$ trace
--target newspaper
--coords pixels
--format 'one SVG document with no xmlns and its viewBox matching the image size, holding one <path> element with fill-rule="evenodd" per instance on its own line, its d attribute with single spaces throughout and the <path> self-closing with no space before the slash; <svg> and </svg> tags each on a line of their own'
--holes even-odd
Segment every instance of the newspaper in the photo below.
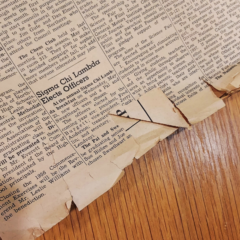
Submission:
<svg viewBox="0 0 240 240">
<path fill-rule="evenodd" d="M 35 239 L 68 215 L 72 200 L 80 210 L 109 189 L 122 177 L 124 168 L 130 164 L 134 157 L 139 158 L 161 140 L 165 138 L 181 127 L 187 128 L 209 116 L 224 106 L 223 101 L 217 97 L 210 86 L 229 94 L 238 89 L 240 84 L 239 49 L 240 1 L 203 0 L 199 1 L 152 0 L 132 1 L 50 0 L 46 1 L 14 0 L 0 0 L 0 88 L 0 236 L 3 240 L 14 239 Z"/>
</svg>

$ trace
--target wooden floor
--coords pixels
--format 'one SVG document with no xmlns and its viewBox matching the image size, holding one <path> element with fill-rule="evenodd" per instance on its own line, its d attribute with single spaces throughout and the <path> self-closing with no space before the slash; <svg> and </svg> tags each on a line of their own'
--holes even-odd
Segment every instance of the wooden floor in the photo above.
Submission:
<svg viewBox="0 0 240 240">
<path fill-rule="evenodd" d="M 133 164 L 126 169 L 126 174 L 113 188 L 80 212 L 73 206 L 69 217 L 64 220 L 43 235 L 37 240 L 109 240 L 122 240 L 126 239 L 147 240 L 166 240 L 170 239 L 177 240 L 240 240 L 240 161 L 239 157 L 240 151 L 240 92 L 226 100 L 226 107 L 204 121 L 194 126 L 192 130 L 180 130 L 160 143 L 139 160 L 134 160 Z"/>
</svg>

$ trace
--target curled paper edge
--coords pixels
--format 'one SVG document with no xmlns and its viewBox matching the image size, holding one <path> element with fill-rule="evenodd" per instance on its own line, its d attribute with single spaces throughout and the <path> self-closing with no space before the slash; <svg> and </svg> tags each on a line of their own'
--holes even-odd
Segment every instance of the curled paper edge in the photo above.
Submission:
<svg viewBox="0 0 240 240">
<path fill-rule="evenodd" d="M 222 74 L 219 74 L 219 76 L 215 77 L 215 79 L 209 82 L 208 83 L 219 91 L 225 92 L 228 93 L 234 92 L 238 89 L 240 88 L 240 63 L 237 64 L 232 66 L 230 66 L 225 70 L 222 71 Z"/>
</svg>

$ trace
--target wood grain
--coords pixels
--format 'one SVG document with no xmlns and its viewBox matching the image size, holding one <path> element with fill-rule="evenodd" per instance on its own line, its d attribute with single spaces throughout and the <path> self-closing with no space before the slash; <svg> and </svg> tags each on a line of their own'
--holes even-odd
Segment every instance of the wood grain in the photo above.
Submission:
<svg viewBox="0 0 240 240">
<path fill-rule="evenodd" d="M 240 240 L 240 162 L 239 158 L 240 150 L 240 95 L 239 93 L 226 100 L 226 107 L 204 121 L 194 126 L 191 131 L 181 129 L 165 140 L 161 142 L 139 160 L 134 160 L 133 164 L 126 169 L 126 174 L 113 188 L 80 212 L 73 206 L 69 216 L 42 236 L 37 240 L 116 240 L 132 239 L 141 240 L 171 240 Z"/>
</svg>

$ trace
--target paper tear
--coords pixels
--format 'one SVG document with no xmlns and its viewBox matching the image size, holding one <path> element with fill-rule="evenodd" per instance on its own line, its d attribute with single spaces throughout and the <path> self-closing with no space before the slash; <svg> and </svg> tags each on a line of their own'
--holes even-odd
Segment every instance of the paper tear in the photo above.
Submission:
<svg viewBox="0 0 240 240">
<path fill-rule="evenodd" d="M 132 135 L 137 144 L 138 144 L 139 148 L 135 156 L 135 158 L 139 158 L 154 146 L 157 144 L 153 144 L 153 142 L 155 143 L 160 141 L 164 139 L 168 136 L 174 132 L 179 128 L 166 126 L 164 125 L 158 124 L 142 121 L 135 120 L 133 119 L 120 117 L 112 115 L 111 116 L 111 117 L 116 124 L 126 129 L 127 133 Z"/>
<path fill-rule="evenodd" d="M 225 105 L 222 99 L 218 98 L 210 88 L 207 88 L 203 90 L 203 91 L 192 97 L 192 101 L 186 101 L 178 106 L 179 109 L 184 115 L 188 120 L 190 124 L 195 124 L 205 119 L 222 108 L 226 106 Z"/>
<path fill-rule="evenodd" d="M 112 187 L 116 185 L 125 174 L 125 172 L 126 171 L 122 170 L 120 175 L 119 176 L 115 181 L 112 186 Z"/>
<path fill-rule="evenodd" d="M 161 124 L 174 127 L 184 127 L 186 128 L 190 126 L 181 115 L 178 109 L 174 107 L 174 106 L 171 102 L 162 91 L 160 88 L 156 88 L 143 95 L 136 101 L 131 102 L 128 106 L 118 106 L 110 110 L 109 114 L 115 116 L 128 118 L 140 120 L 149 122 Z"/>
<path fill-rule="evenodd" d="M 161 90 L 159 87 L 150 91 L 143 95 L 136 101 L 131 102 L 128 106 L 116 107 L 110 110 L 109 114 L 114 122 L 124 128 L 127 132 L 133 136 L 136 142 L 140 146 L 134 158 L 139 158 L 159 142 L 174 132 L 180 127 L 190 128 L 190 125 L 181 112 L 174 105 Z"/>
<path fill-rule="evenodd" d="M 72 202 L 74 201 L 70 200 L 66 202 L 65 205 L 68 211 L 70 212 L 70 211 L 72 204 Z"/>
<path fill-rule="evenodd" d="M 233 90 L 229 92 L 225 92 L 221 97 L 222 100 L 223 98 L 223 100 L 230 97 L 234 94 L 240 91 L 240 88 Z"/>
<path fill-rule="evenodd" d="M 71 174 L 63 177 L 69 188 L 68 188 L 70 192 L 74 202 L 79 210 L 81 210 L 107 191 L 121 179 L 124 174 L 123 169 L 130 164 L 131 164 L 137 151 L 139 147 L 135 141 L 132 137 L 126 137 L 119 147 L 116 147 L 103 158 L 95 162 L 91 167 L 83 165 L 83 168 L 79 169 Z"/>
<path fill-rule="evenodd" d="M 117 147 L 112 154 L 112 157 L 110 158 L 110 162 L 115 165 L 115 166 L 121 170 L 123 170 L 123 169 L 131 164 L 132 164 L 135 155 L 139 149 L 139 146 L 133 137 L 130 139 L 128 139 L 128 141 L 123 143 L 119 149 Z M 123 152 L 121 148 L 122 148 L 126 150 Z"/>
<path fill-rule="evenodd" d="M 71 208 L 71 207 L 73 200 L 72 201 L 73 197 L 72 194 L 67 183 L 64 178 L 64 177 L 61 176 L 61 179 L 62 179 L 66 186 L 67 190 L 68 190 L 71 197 L 71 199 L 66 202 L 65 205 L 66 208 L 69 213 Z M 51 147 L 50 147 L 51 153 L 52 151 L 51 155 L 53 160 L 54 166 L 56 163 L 54 156 L 54 153 L 51 149 Z M 61 175 L 61 173 L 57 165 L 57 170 L 59 173 Z"/>
<path fill-rule="evenodd" d="M 238 65 L 228 66 L 227 68 L 223 69 L 222 73 L 218 75 L 215 79 L 211 79 L 208 83 L 218 90 L 221 91 L 223 91 L 229 93 L 233 92 L 237 89 L 240 88 L 240 63 L 236 64 Z"/>
</svg>

